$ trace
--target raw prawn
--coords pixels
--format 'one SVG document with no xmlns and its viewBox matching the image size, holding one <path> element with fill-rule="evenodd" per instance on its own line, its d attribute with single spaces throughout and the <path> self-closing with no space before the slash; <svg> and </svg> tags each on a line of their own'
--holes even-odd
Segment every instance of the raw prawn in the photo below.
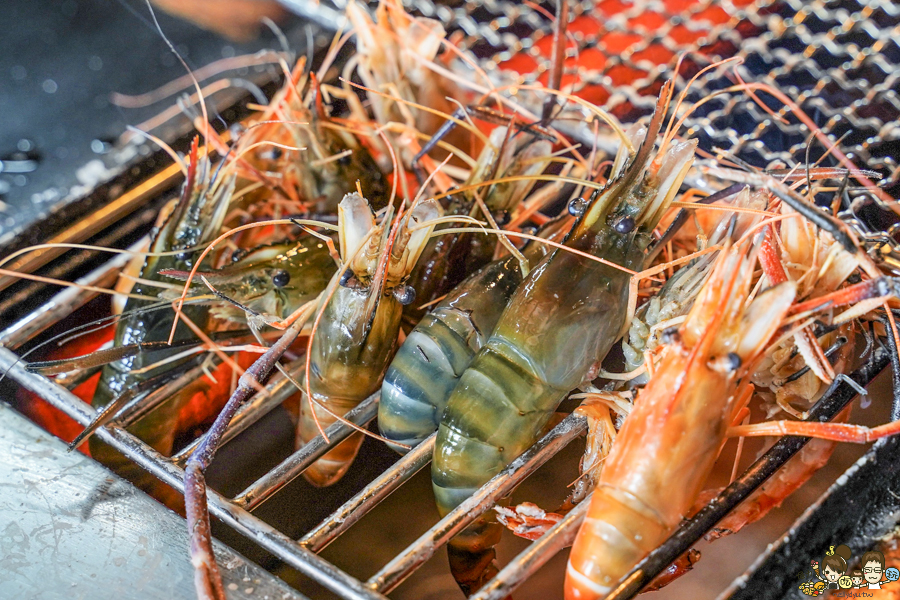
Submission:
<svg viewBox="0 0 900 600">
<path fill-rule="evenodd" d="M 340 283 L 331 296 L 326 296 L 312 339 L 306 385 L 314 399 L 302 403 L 297 444 L 304 444 L 319 434 L 319 427 L 326 427 L 336 420 L 330 412 L 341 416 L 380 388 L 384 374 L 395 352 L 403 306 L 410 298 L 406 279 L 420 255 L 433 228 L 426 223 L 440 216 L 440 206 L 431 200 L 420 203 L 403 216 L 400 224 L 392 230 L 383 224 L 377 225 L 366 200 L 357 194 L 348 194 L 339 207 L 342 265 Z M 340 479 L 349 467 L 362 441 L 362 434 L 357 432 L 322 457 L 303 473 L 307 480 L 319 486 L 329 485 Z"/>
<path fill-rule="evenodd" d="M 211 306 L 211 315 L 221 320 L 233 322 L 247 321 L 258 328 L 270 320 L 286 318 L 308 302 L 315 299 L 326 287 L 337 268 L 324 241 L 314 236 L 305 236 L 297 241 L 285 241 L 248 250 L 238 249 L 232 255 L 233 262 L 215 271 L 195 273 L 194 285 L 200 292 L 206 289 L 197 279 L 205 280 L 224 301 Z M 162 274 L 170 278 L 184 280 L 190 275 L 187 271 L 163 270 Z"/>
<path fill-rule="evenodd" d="M 211 240 L 218 231 L 234 188 L 234 177 L 212 179 L 209 161 L 198 157 L 198 146 L 196 138 L 192 147 L 188 175 L 178 204 L 156 235 L 151 245 L 151 252 L 158 253 L 180 250 L 180 254 L 148 257 L 141 272 L 141 278 L 151 281 L 162 281 L 161 269 L 187 270 L 191 268 L 197 247 Z M 115 346 L 149 342 L 162 342 L 168 339 L 172 323 L 172 311 L 166 307 L 148 312 L 139 309 L 149 308 L 152 301 L 128 299 L 124 316 L 118 322 L 115 338 Z M 160 375 L 160 369 L 152 368 L 153 360 L 140 353 L 106 364 L 91 403 L 96 407 L 103 407 L 133 387 Z M 175 432 L 171 424 L 181 407 L 176 402 L 168 402 L 130 428 L 131 432 L 163 454 L 171 453 Z M 135 464 L 102 443 L 91 438 L 91 455 L 140 487 L 148 488 L 155 480 Z M 192 305 L 184 308 L 186 316 L 202 329 L 208 318 L 208 306 Z M 136 282 L 132 293 L 155 296 L 158 290 L 148 283 Z M 189 328 L 182 324 L 176 329 L 175 340 L 184 340 L 194 337 Z M 145 372 L 142 367 L 152 367 Z"/>
<path fill-rule="evenodd" d="M 192 296 L 191 302 L 210 304 L 209 315 L 212 319 L 207 333 L 221 341 L 214 331 L 224 326 L 247 324 L 256 329 L 287 318 L 305 304 L 316 299 L 325 288 L 336 269 L 325 242 L 309 235 L 297 242 L 284 242 L 247 251 L 239 249 L 232 254 L 233 263 L 219 270 L 197 273 L 216 294 L 210 298 L 209 294 Z M 162 341 L 140 342 L 118 346 L 88 355 L 69 359 L 30 363 L 27 370 L 48 375 L 72 372 L 79 369 L 105 365 L 141 354 L 147 355 L 145 362 L 152 365 L 151 356 L 158 360 L 172 354 L 174 349 L 200 346 L 201 340 L 186 338 L 170 345 Z M 99 412 L 89 426 L 73 439 L 72 446 L 76 447 L 91 436 L 96 429 L 111 422 L 129 401 L 144 393 L 132 385 L 127 394 L 121 394 Z M 180 406 L 197 391 L 206 395 L 207 410 L 198 412 L 209 417 L 225 398 L 217 403 L 201 379 L 178 391 L 169 401 Z M 160 374 L 160 379 L 148 379 L 149 383 L 160 384 L 195 364 L 196 360 L 179 360 L 169 374 Z M 175 431 L 190 429 L 200 424 L 180 418 L 170 421 L 169 427 Z M 164 269 L 157 274 L 170 278 L 186 280 L 190 272 Z M 159 296 L 166 299 L 170 295 L 164 290 Z M 207 289 L 202 285 L 196 285 L 201 292 Z"/>
<path fill-rule="evenodd" d="M 318 308 L 318 314 L 310 334 L 305 381 L 301 386 L 310 396 L 304 400 L 316 403 L 314 409 L 333 421 L 344 404 L 353 402 L 353 394 L 363 393 L 357 402 L 378 388 L 398 335 L 405 279 L 434 227 L 427 222 L 441 215 L 439 207 L 434 201 L 422 202 L 402 214 L 392 223 L 390 207 L 381 225 L 377 225 L 368 202 L 358 193 L 346 195 L 339 205 L 339 239 L 343 264 L 318 303 L 310 303 L 296 314 L 279 339 L 247 369 L 213 425 L 187 461 L 184 477 L 186 511 L 191 540 L 191 556 L 195 571 L 195 587 L 200 599 L 225 598 L 225 592 L 212 550 L 206 491 L 205 471 L 213 459 L 227 427 L 239 408 L 267 378 L 288 347 L 296 340 L 305 324 Z M 350 464 L 359 444 L 353 438 L 344 441 L 314 465 L 311 480 L 316 483 L 329 483 L 338 478 Z M 308 409 L 300 421 L 301 435 L 311 428 L 312 414 Z M 335 391 L 343 396 L 333 398 L 322 394 Z M 324 324 L 323 340 L 317 337 L 319 326 Z"/>
<path fill-rule="evenodd" d="M 599 365 L 621 330 L 626 314 L 632 269 L 642 267 L 653 229 L 669 206 L 692 162 L 695 142 L 680 142 L 661 148 L 651 160 L 671 92 L 671 83 L 665 85 L 649 126 L 638 134 L 645 138 L 628 165 L 628 151 L 623 148 L 616 160 L 610 183 L 587 204 L 564 245 L 610 261 L 603 263 L 557 248 L 532 270 L 516 291 L 491 336 L 463 374 L 450 397 L 438 431 L 432 467 L 433 487 L 440 512 L 445 515 L 533 443 L 566 393 L 596 376 Z M 500 530 L 480 521 L 450 542 L 451 563 L 464 564 L 484 564 L 484 553 L 492 553 Z M 461 574 L 456 581 L 466 590 L 478 589 L 489 571 L 477 575 Z"/>
<path fill-rule="evenodd" d="M 709 237 L 702 231 L 691 232 L 702 239 L 699 250 L 711 247 L 713 251 L 708 252 L 678 268 L 661 289 L 639 308 L 622 343 L 626 372 L 622 374 L 602 372 L 600 376 L 620 381 L 627 381 L 630 387 L 642 386 L 649 378 L 647 371 L 642 369 L 648 359 L 657 362 L 659 358 L 657 351 L 665 331 L 682 323 L 713 269 L 718 253 L 714 248 L 739 239 L 746 230 L 761 219 L 757 214 L 716 211 L 714 216 L 719 220 L 709 222 Z M 581 461 L 581 475 L 575 483 L 571 494 L 556 512 L 534 511 L 529 502 L 524 512 L 518 506 L 514 509 L 496 508 L 501 521 L 518 536 L 536 539 L 592 491 L 617 434 L 615 423 L 622 424 L 633 406 L 633 391 L 604 391 L 589 384 L 581 387 L 585 393 L 571 395 L 572 399 L 584 399 L 577 411 L 587 417 L 589 430 L 585 452 Z M 765 199 L 744 189 L 726 200 L 725 205 L 740 208 L 765 208 Z"/>
<path fill-rule="evenodd" d="M 471 360 L 489 337 L 512 295 L 523 279 L 519 260 L 513 255 L 488 264 L 457 286 L 430 312 L 426 314 L 405 340 L 387 370 L 382 387 L 378 416 L 379 427 L 383 436 L 408 446 L 415 446 L 436 430 L 450 394 Z M 543 258 L 547 247 L 539 242 L 532 242 L 525 250 L 525 258 L 530 261 Z M 562 226 L 564 221 L 551 223 L 542 234 L 550 234 Z M 399 451 L 405 451 L 401 446 L 393 446 Z"/>
</svg>

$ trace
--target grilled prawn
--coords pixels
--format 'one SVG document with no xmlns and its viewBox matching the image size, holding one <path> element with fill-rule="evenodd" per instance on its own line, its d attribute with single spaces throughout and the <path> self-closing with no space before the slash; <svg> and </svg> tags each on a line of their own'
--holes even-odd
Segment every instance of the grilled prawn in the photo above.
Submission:
<svg viewBox="0 0 900 600">
<path fill-rule="evenodd" d="M 317 214 L 333 214 L 343 196 L 354 189 L 354 182 L 358 181 L 376 209 L 382 208 L 387 200 L 385 177 L 366 146 L 344 126 L 327 114 L 318 83 L 306 70 L 305 60 L 301 59 L 285 84 L 265 109 L 236 141 L 232 163 L 237 165 L 238 171 L 252 181 L 262 181 L 267 184 L 258 192 L 248 194 L 244 201 L 253 211 L 260 209 L 251 205 L 267 199 L 273 186 L 296 205 L 295 211 L 304 208 Z"/>
<path fill-rule="evenodd" d="M 623 575 L 670 534 L 693 505 L 717 457 L 735 412 L 744 406 L 752 389 L 747 378 L 794 300 L 797 285 L 787 281 L 767 290 L 747 306 L 755 260 L 748 258 L 748 252 L 736 248 L 723 255 L 683 326 L 668 346 L 653 377 L 639 393 L 605 463 L 588 512 L 570 555 L 565 590 L 567 600 L 603 598 Z"/>
<path fill-rule="evenodd" d="M 327 295 L 312 337 L 306 386 L 312 395 L 312 401 L 303 401 L 297 442 L 303 444 L 318 435 L 318 427 L 326 427 L 337 419 L 333 414 L 343 415 L 380 388 L 385 371 L 396 349 L 403 304 L 410 298 L 405 281 L 422 251 L 433 228 L 426 223 L 440 216 L 440 209 L 436 202 L 430 200 L 419 204 L 402 217 L 399 225 L 393 228 L 377 224 L 366 200 L 356 193 L 345 196 L 339 207 L 341 254 L 343 261 L 340 283 L 331 296 Z M 348 469 L 362 442 L 362 435 L 358 431 L 321 458 L 303 473 L 315 485 L 325 486 L 336 482 Z"/>
<path fill-rule="evenodd" d="M 653 229 L 670 204 L 692 162 L 695 142 L 674 143 L 660 148 L 651 161 L 672 86 L 666 85 L 639 148 L 626 167 L 628 152 L 623 149 L 617 158 L 609 185 L 591 199 L 566 240 L 565 246 L 609 261 L 604 264 L 575 253 L 557 249 L 538 264 L 517 289 L 489 340 L 466 369 L 451 395 L 439 426 L 432 466 L 433 486 L 440 513 L 447 514 L 534 442 L 565 394 L 593 377 L 622 328 L 627 309 L 631 271 L 642 267 Z M 476 589 L 486 574 L 459 573 L 464 563 L 484 564 L 483 555 L 492 552 L 500 531 L 481 521 L 450 542 L 451 564 L 457 564 L 457 580 L 464 589 Z"/>
</svg>

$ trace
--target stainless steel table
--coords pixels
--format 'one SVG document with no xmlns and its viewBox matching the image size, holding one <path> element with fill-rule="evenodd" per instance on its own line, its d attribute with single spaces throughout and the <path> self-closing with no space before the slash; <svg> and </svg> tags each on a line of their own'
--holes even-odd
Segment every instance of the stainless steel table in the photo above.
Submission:
<svg viewBox="0 0 900 600">
<path fill-rule="evenodd" d="M 193 574 L 188 554 L 188 536 L 183 519 L 79 452 L 67 453 L 64 444 L 0 402 L 0 600 L 75 600 L 83 598 L 94 600 L 171 600 L 194 599 Z M 306 600 L 303 596 L 223 544 L 216 542 L 215 550 L 230 600 Z"/>
</svg>

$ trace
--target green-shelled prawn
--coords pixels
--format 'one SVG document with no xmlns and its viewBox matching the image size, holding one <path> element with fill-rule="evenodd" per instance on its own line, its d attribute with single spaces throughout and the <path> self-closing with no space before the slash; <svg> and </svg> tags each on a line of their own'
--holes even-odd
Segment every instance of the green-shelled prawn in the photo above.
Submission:
<svg viewBox="0 0 900 600">
<path fill-rule="evenodd" d="M 378 225 L 367 201 L 357 193 L 346 195 L 339 205 L 339 229 L 342 264 L 338 285 L 332 284 L 333 294 L 323 294 L 324 305 L 313 331 L 306 385 L 313 397 L 313 403 L 306 398 L 302 404 L 297 444 L 306 443 L 320 433 L 315 421 L 323 428 L 336 421 L 334 414 L 343 415 L 380 388 L 384 374 L 396 350 L 403 307 L 413 296 L 406 281 L 434 227 L 426 223 L 440 216 L 440 206 L 433 200 L 422 202 L 401 216 L 399 223 L 392 227 L 388 216 Z M 352 463 L 362 441 L 362 433 L 356 432 L 321 458 L 303 473 L 314 485 L 327 486 L 340 479 Z"/>
<path fill-rule="evenodd" d="M 211 315 L 219 319 L 232 322 L 248 321 L 252 326 L 258 327 L 272 321 L 285 319 L 308 302 L 314 300 L 327 286 L 337 268 L 324 241 L 314 236 L 305 236 L 296 241 L 288 240 L 255 248 L 251 250 L 237 249 L 232 255 L 232 263 L 214 271 L 207 272 L 197 271 L 192 284 L 200 292 L 207 290 L 200 278 L 206 280 L 220 296 L 233 301 L 218 302 L 210 308 Z M 190 271 L 163 270 L 162 274 L 174 279 L 186 280 Z"/>
<path fill-rule="evenodd" d="M 622 329 L 626 315 L 631 273 L 559 248 L 545 257 L 519 286 L 490 337 L 463 374 L 450 397 L 438 431 L 432 467 L 433 486 L 440 513 L 446 514 L 533 444 L 565 395 L 597 374 L 601 362 Z M 656 139 L 670 98 L 671 84 L 666 84 L 648 128 L 639 132 L 638 151 L 630 158 L 624 148 L 617 157 L 610 183 L 590 200 L 564 245 L 633 271 L 642 269 L 654 228 L 670 204 L 691 165 L 696 143 L 664 141 L 655 154 Z M 497 525 L 481 520 L 450 542 L 451 567 L 464 591 L 476 590 L 492 571 L 481 570 L 500 535 Z"/>
<path fill-rule="evenodd" d="M 188 174 L 181 197 L 174 209 L 155 235 L 150 248 L 152 253 L 182 251 L 174 255 L 148 257 L 141 271 L 141 278 L 149 282 L 166 280 L 160 272 L 166 269 L 190 270 L 201 250 L 197 248 L 217 235 L 234 189 L 234 177 L 211 179 L 209 161 L 199 157 L 196 139 L 191 152 Z M 173 349 L 163 352 L 133 354 L 104 365 L 92 403 L 96 408 L 104 407 L 129 393 L 129 389 L 160 375 L 171 365 L 152 368 L 155 362 L 180 350 Z M 150 311 L 142 310 L 152 306 L 155 301 L 132 299 L 127 301 L 123 315 L 116 328 L 114 342 L 116 347 L 153 342 L 166 342 L 172 326 L 173 311 L 168 308 Z M 129 430 L 164 455 L 171 451 L 176 431 L 173 425 L 180 409 L 179 402 L 169 401 L 133 425 Z M 91 456 L 143 488 L 153 485 L 154 479 L 132 462 L 95 438 L 90 439 Z M 199 327 L 205 328 L 209 315 L 209 307 L 205 305 L 185 305 L 183 313 Z M 159 288 L 139 280 L 131 292 L 156 297 Z M 195 338 L 193 334 L 183 322 L 175 330 L 174 342 Z"/>
<path fill-rule="evenodd" d="M 432 311 L 425 315 L 403 343 L 385 375 L 379 405 L 378 422 L 382 436 L 406 446 L 415 446 L 437 430 L 447 401 L 460 376 L 491 334 L 512 295 L 523 279 L 520 263 L 516 256 L 508 256 L 482 268 L 455 288 Z M 535 240 L 525 249 L 524 256 L 529 262 L 541 260 L 549 247 Z M 566 220 L 550 222 L 542 235 L 548 235 L 557 231 Z"/>
</svg>

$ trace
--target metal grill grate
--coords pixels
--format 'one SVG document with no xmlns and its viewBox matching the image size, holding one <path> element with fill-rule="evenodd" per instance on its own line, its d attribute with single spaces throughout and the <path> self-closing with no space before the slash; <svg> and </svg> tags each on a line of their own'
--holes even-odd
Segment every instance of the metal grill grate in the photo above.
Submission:
<svg viewBox="0 0 900 600">
<path fill-rule="evenodd" d="M 749 75 L 785 90 L 834 139 L 850 131 L 841 148 L 862 166 L 880 170 L 889 184 L 897 183 L 897 149 L 900 142 L 898 83 L 900 58 L 900 6 L 886 0 L 780 1 L 761 6 L 748 0 L 661 0 L 638 2 L 585 0 L 576 4 L 569 31 L 577 44 L 578 55 L 569 55 L 563 84 L 628 122 L 649 113 L 663 79 L 669 77 L 677 53 L 688 52 L 688 75 L 710 58 L 740 56 Z M 434 436 L 409 453 L 299 540 L 293 540 L 250 513 L 351 432 L 339 422 L 328 429 L 329 444 L 317 437 L 231 500 L 211 490 L 210 502 L 213 515 L 290 565 L 341 596 L 356 599 L 383 598 L 449 540 L 586 429 L 584 419 L 572 414 L 471 498 L 430 529 L 364 583 L 315 555 L 429 463 Z M 425 16 L 432 16 L 467 35 L 463 44 L 483 61 L 488 71 L 524 83 L 545 81 L 550 39 L 549 3 L 542 6 L 497 1 L 432 3 L 414 0 L 411 7 Z M 744 97 L 720 96 L 689 118 L 684 135 L 698 138 L 706 151 L 723 150 L 753 165 L 768 166 L 777 161 L 789 165 L 805 160 L 808 131 L 779 105 L 770 107 L 786 121 L 780 123 Z M 26 371 L 13 350 L 91 300 L 95 293 L 70 288 L 0 334 L 0 371 L 8 370 L 12 378 L 85 426 L 95 411 L 61 386 Z M 586 501 L 502 570 L 475 598 L 502 598 L 572 540 L 587 506 Z M 196 443 L 170 458 L 160 455 L 123 429 L 141 415 L 129 414 L 98 433 L 100 438 L 176 489 L 182 491 L 182 466 Z M 246 404 L 231 424 L 224 440 L 232 439 L 279 404 L 291 390 L 286 381 L 278 375 L 266 386 L 269 393 Z M 124 262 L 117 257 L 80 280 L 89 285 L 110 285 Z M 694 100 L 734 82 L 719 76 L 705 78 L 688 99 Z M 377 411 L 374 396 L 347 416 L 359 425 L 370 423 Z M 311 9 L 318 24 L 339 28 L 341 15 L 324 5 Z M 161 391 L 155 400 L 164 402 L 166 394 Z"/>
<path fill-rule="evenodd" d="M 833 140 L 845 135 L 840 146 L 849 157 L 886 175 L 891 183 L 897 183 L 897 148 L 900 137 L 900 74 L 895 67 L 900 59 L 900 5 L 887 1 L 859 3 L 852 0 L 780 1 L 763 6 L 745 0 L 704 2 L 681 0 L 630 3 L 614 0 L 578 5 L 568 30 L 577 43 L 577 56 L 570 50 L 562 87 L 598 105 L 627 122 L 651 113 L 662 82 L 669 77 L 677 55 L 688 52 L 682 74 L 687 79 L 708 61 L 736 56 L 743 59 L 744 69 L 753 81 L 767 83 L 786 92 Z M 730 95 L 712 99 L 687 120 L 684 136 L 698 138 L 702 151 L 722 150 L 758 167 L 767 167 L 776 162 L 789 166 L 805 161 L 808 130 L 780 103 L 771 102 L 770 107 L 784 122 L 774 119 L 745 97 Z M 487 59 L 489 68 L 520 73 L 514 80 L 524 84 L 546 81 L 551 34 L 547 23 L 533 31 L 531 40 L 513 41 L 501 32 L 522 30 L 538 17 L 495 17 L 488 29 L 494 31 L 493 41 L 474 40 L 469 49 Z M 737 82 L 713 75 L 696 83 L 688 97 L 689 103 Z M 811 157 L 816 159 L 824 150 L 814 148 Z M 472 17 L 458 17 L 464 23 Z"/>
</svg>

